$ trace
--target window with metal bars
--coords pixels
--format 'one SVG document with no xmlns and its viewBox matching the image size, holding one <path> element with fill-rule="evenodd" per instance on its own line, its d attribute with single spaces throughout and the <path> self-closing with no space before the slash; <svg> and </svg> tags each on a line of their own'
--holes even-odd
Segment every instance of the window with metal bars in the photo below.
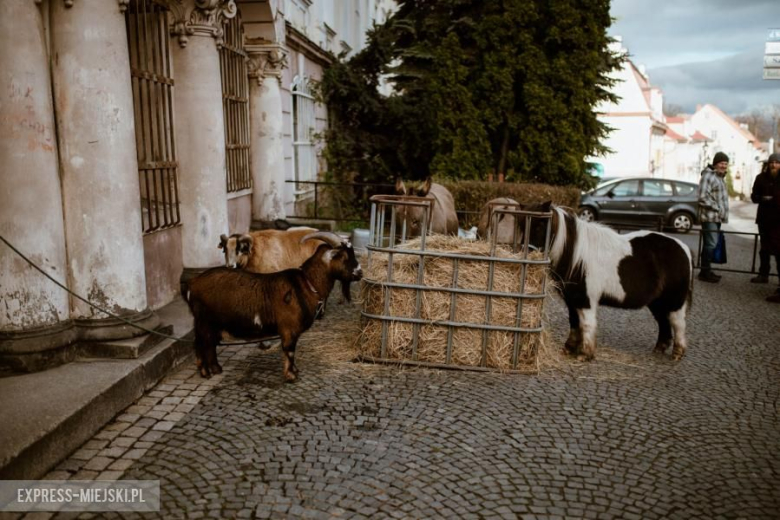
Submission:
<svg viewBox="0 0 780 520">
<path fill-rule="evenodd" d="M 315 108 L 315 99 L 311 92 L 309 82 L 305 76 L 295 76 L 292 86 L 293 110 L 293 135 L 295 180 L 301 183 L 296 185 L 296 191 L 300 193 L 310 191 L 310 185 L 300 181 L 317 181 L 317 159 L 314 138 L 316 129 Z"/>
<path fill-rule="evenodd" d="M 243 28 L 240 13 L 228 21 L 225 27 L 224 42 L 220 50 L 220 56 L 226 152 L 227 192 L 234 192 L 252 187 L 250 167 L 249 120 L 249 89 L 246 60 L 247 55 L 243 47 Z"/>
<path fill-rule="evenodd" d="M 150 233 L 175 226 L 181 223 L 180 218 L 173 116 L 173 80 L 167 18 L 167 7 L 153 0 L 130 0 L 126 13 L 126 21 L 133 93 L 137 153 L 139 172 L 143 233 Z"/>
</svg>

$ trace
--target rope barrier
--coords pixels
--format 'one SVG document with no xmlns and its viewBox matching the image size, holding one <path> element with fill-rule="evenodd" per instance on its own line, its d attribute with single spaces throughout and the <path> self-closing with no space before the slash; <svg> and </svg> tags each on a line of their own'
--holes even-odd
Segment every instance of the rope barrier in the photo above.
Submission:
<svg viewBox="0 0 780 520">
<path fill-rule="evenodd" d="M 168 339 L 188 343 L 194 343 L 194 341 L 168 335 L 152 329 L 147 328 L 132 322 L 105 309 L 93 303 L 72 291 L 43 270 L 3 237 L 4 236 L 0 235 L 0 240 L 8 246 L 13 251 L 30 265 L 59 287 L 74 297 L 95 309 L 134 328 Z M 255 344 L 259 341 L 249 341 L 245 342 L 237 343 L 232 342 L 221 344 L 230 346 L 239 345 Z M 275 337 L 270 337 L 262 341 L 273 340 Z"/>
</svg>

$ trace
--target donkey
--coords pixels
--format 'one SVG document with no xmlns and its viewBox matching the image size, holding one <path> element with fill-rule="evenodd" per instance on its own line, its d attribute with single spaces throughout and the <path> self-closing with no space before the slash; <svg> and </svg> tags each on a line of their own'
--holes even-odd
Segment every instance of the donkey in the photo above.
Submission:
<svg viewBox="0 0 780 520">
<path fill-rule="evenodd" d="M 628 309 L 637 309 L 647 306 L 658 323 L 659 331 L 654 352 L 662 354 L 673 344 L 672 357 L 676 362 L 684 356 L 686 349 L 686 313 L 692 301 L 693 267 L 692 254 L 688 247 L 680 241 L 657 232 L 639 231 L 622 235 L 602 225 L 581 220 L 574 213 L 555 206 L 548 202 L 541 206 L 540 211 L 551 212 L 552 238 L 550 248 L 551 270 L 560 282 L 560 291 L 568 308 L 570 332 L 564 348 L 571 354 L 589 360 L 594 359 L 596 348 L 597 308 L 599 304 Z M 543 240 L 546 222 L 534 218 L 531 241 Z"/>
<path fill-rule="evenodd" d="M 419 189 L 407 189 L 403 181 L 399 178 L 396 182 L 395 190 L 397 195 L 424 197 L 429 196 L 434 199 L 432 214 L 429 221 L 430 232 L 449 235 L 458 235 L 458 220 L 452 195 L 443 185 L 433 183 L 429 176 Z M 398 216 L 401 223 L 406 223 L 408 236 L 419 236 L 422 232 L 425 208 L 403 206 L 398 209 Z"/>
</svg>

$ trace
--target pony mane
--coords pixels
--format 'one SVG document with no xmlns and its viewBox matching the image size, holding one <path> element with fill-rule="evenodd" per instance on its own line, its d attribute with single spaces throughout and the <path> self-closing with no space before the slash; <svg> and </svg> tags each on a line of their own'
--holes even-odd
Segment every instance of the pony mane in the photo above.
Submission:
<svg viewBox="0 0 780 520">
<path fill-rule="evenodd" d="M 586 275 L 597 266 L 609 263 L 610 259 L 616 252 L 627 254 L 631 253 L 631 246 L 626 238 L 603 224 L 583 221 L 571 209 L 553 206 L 552 210 L 558 213 L 558 223 L 550 253 L 551 257 L 556 264 L 560 264 L 566 270 L 560 274 L 567 278 L 571 277 L 579 271 Z"/>
</svg>

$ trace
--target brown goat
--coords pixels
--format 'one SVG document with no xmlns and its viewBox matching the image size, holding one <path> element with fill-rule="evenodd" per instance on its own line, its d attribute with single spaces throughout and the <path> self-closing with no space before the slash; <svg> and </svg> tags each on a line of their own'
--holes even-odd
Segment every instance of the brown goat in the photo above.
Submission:
<svg viewBox="0 0 780 520">
<path fill-rule="evenodd" d="M 273 273 L 288 269 L 300 267 L 306 260 L 312 256 L 322 241 L 318 240 L 313 240 L 301 243 L 301 239 L 305 236 L 319 231 L 309 227 L 292 227 L 286 230 L 270 229 L 256 231 L 246 234 L 221 235 L 218 247 L 224 251 L 226 267 L 240 268 L 257 273 Z M 343 300 L 347 302 L 351 301 L 349 281 L 340 280 Z"/>
<path fill-rule="evenodd" d="M 193 278 L 184 296 L 194 317 L 195 347 L 198 368 L 203 377 L 221 373 L 222 369 L 217 360 L 216 347 L 223 331 L 235 337 L 250 340 L 278 335 L 281 339 L 283 354 L 283 374 L 286 381 L 294 381 L 298 372 L 294 362 L 295 350 L 299 336 L 311 327 L 336 279 L 359 280 L 362 276 L 362 270 L 350 243 L 330 232 L 316 232 L 305 236 L 301 242 L 316 241 L 320 244 L 314 253 L 299 269 L 288 269 L 274 274 L 263 274 L 224 267 L 213 268 Z"/>
</svg>

